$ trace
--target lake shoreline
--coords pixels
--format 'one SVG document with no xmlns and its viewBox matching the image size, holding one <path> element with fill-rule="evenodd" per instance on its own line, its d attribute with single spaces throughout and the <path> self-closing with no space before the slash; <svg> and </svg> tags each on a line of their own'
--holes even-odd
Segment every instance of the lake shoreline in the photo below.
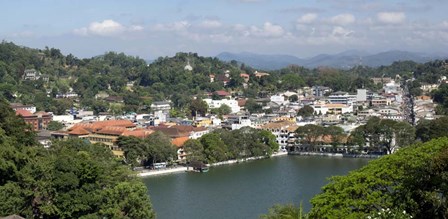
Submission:
<svg viewBox="0 0 448 219">
<path fill-rule="evenodd" d="M 181 166 L 180 167 L 168 168 L 164 169 L 152 170 L 141 171 L 137 172 L 137 176 L 141 178 L 155 176 L 172 174 L 177 173 L 187 172 L 187 167 Z M 250 157 L 240 160 L 231 160 L 215 163 L 208 166 L 214 167 L 212 166 L 218 166 L 236 164 L 242 163 L 254 160 L 264 159 L 268 159 L 264 157 Z M 288 153 L 286 152 L 278 152 L 274 154 L 273 154 L 268 158 L 288 155 Z"/>
</svg>

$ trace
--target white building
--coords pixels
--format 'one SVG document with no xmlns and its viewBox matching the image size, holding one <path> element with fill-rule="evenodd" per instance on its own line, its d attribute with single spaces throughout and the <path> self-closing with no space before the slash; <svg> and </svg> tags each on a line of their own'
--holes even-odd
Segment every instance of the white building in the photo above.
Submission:
<svg viewBox="0 0 448 219">
<path fill-rule="evenodd" d="M 352 105 L 357 99 L 357 95 L 350 95 L 349 93 L 345 92 L 334 92 L 328 97 L 328 101 L 332 104 L 341 104 Z"/>
<path fill-rule="evenodd" d="M 313 107 L 314 111 L 314 113 L 322 115 L 331 114 L 339 114 L 352 113 L 353 111 L 353 107 L 352 105 L 338 104 L 316 104 L 310 106 Z"/>
<path fill-rule="evenodd" d="M 392 81 L 384 85 L 383 88 L 386 94 L 394 93 L 398 93 L 400 90 L 400 85 L 395 83 L 396 82 L 392 80 Z"/>
<path fill-rule="evenodd" d="M 365 89 L 357 89 L 356 101 L 359 102 L 363 102 L 367 101 L 367 90 Z"/>
<path fill-rule="evenodd" d="M 225 99 L 219 100 L 206 99 L 202 100 L 205 101 L 210 109 L 215 109 L 219 108 L 223 105 L 226 105 L 230 107 L 232 113 L 236 113 L 240 111 L 240 106 L 238 105 L 238 101 Z"/>
<path fill-rule="evenodd" d="M 36 107 L 32 105 L 24 105 L 20 103 L 11 103 L 10 105 L 13 110 L 15 111 L 19 109 L 22 110 L 26 110 L 33 114 L 36 112 Z"/>
<path fill-rule="evenodd" d="M 289 121 L 277 121 L 275 122 L 271 122 L 264 125 L 260 127 L 261 129 L 269 131 L 274 135 L 276 136 L 276 140 L 279 145 L 279 150 L 285 151 L 288 144 L 292 145 L 295 144 L 296 139 L 295 132 L 298 127 L 298 126 L 295 122 Z"/>
<path fill-rule="evenodd" d="M 270 97 L 270 101 L 275 103 L 281 106 L 282 105 L 284 105 L 290 101 L 285 100 L 285 97 L 282 95 L 273 95 Z"/>
</svg>

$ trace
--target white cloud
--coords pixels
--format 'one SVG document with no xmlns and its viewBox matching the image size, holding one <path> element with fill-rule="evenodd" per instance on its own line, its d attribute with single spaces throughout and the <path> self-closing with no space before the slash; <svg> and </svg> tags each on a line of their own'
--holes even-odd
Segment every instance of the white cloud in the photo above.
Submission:
<svg viewBox="0 0 448 219">
<path fill-rule="evenodd" d="M 275 38 L 276 37 L 280 37 L 284 35 L 285 34 L 285 30 L 281 26 L 273 24 L 269 22 L 265 22 L 263 26 L 263 27 L 260 28 L 255 26 L 251 26 L 250 29 L 251 34 L 255 36 L 267 37 L 271 37 Z"/>
<path fill-rule="evenodd" d="M 399 24 L 404 22 L 406 18 L 406 17 L 405 13 L 401 12 L 381 12 L 377 14 L 377 18 L 380 22 L 388 24 Z"/>
<path fill-rule="evenodd" d="M 119 23 L 112 20 L 105 20 L 101 22 L 94 22 L 90 24 L 88 30 L 93 34 L 106 36 L 111 35 L 117 34 L 123 32 L 125 29 L 125 27 Z"/>
<path fill-rule="evenodd" d="M 212 20 L 206 19 L 208 20 L 204 20 L 200 25 L 201 27 L 209 29 L 218 28 L 222 26 L 222 23 L 220 21 L 216 20 Z"/>
<path fill-rule="evenodd" d="M 318 15 L 314 13 L 308 13 L 304 15 L 300 17 L 297 21 L 299 24 L 309 24 L 313 22 L 317 19 Z"/>
<path fill-rule="evenodd" d="M 94 22 L 90 23 L 88 27 L 84 27 L 73 30 L 73 33 L 83 36 L 91 35 L 108 36 L 114 36 L 119 35 L 125 32 L 132 31 L 141 31 L 145 28 L 139 25 L 133 25 L 129 27 L 127 27 L 113 20 L 109 19 L 108 19 L 101 22 Z"/>
<path fill-rule="evenodd" d="M 350 30 L 348 30 L 340 26 L 335 26 L 337 27 L 334 27 L 332 32 L 332 36 L 337 37 L 347 37 L 351 36 L 354 32 Z"/>
<path fill-rule="evenodd" d="M 333 17 L 329 20 L 334 24 L 339 25 L 348 25 L 354 23 L 356 19 L 355 19 L 354 15 L 347 13 L 343 14 L 340 14 Z"/>
<path fill-rule="evenodd" d="M 139 25 L 133 25 L 129 27 L 129 30 L 132 31 L 140 31 L 144 30 L 144 27 Z"/>
<path fill-rule="evenodd" d="M 152 29 L 156 31 L 185 31 L 192 25 L 187 21 L 179 21 L 175 22 L 166 24 L 156 24 Z"/>
</svg>

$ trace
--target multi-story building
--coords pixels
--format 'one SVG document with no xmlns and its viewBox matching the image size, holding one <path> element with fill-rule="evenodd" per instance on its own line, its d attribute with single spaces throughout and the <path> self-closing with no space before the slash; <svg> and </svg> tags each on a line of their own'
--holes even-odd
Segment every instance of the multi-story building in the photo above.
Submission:
<svg viewBox="0 0 448 219">
<path fill-rule="evenodd" d="M 26 110 L 30 112 L 31 113 L 35 113 L 36 111 L 36 107 L 32 105 L 24 105 L 20 103 L 11 103 L 10 106 L 14 111 L 21 110 Z"/>
<path fill-rule="evenodd" d="M 339 91 L 341 92 L 335 92 L 331 94 L 328 98 L 328 101 L 332 104 L 339 104 L 352 105 L 357 99 L 357 95 L 351 95 L 347 92 L 343 92 Z"/>
<path fill-rule="evenodd" d="M 208 99 L 204 99 L 204 101 L 209 105 L 207 106 L 211 109 L 216 109 L 221 107 L 222 105 L 226 105 L 230 107 L 232 113 L 236 113 L 240 111 L 241 109 L 239 105 L 237 100 L 227 99 L 216 100 Z"/>
<path fill-rule="evenodd" d="M 41 75 L 40 74 L 37 70 L 33 69 L 27 69 L 24 71 L 23 78 L 25 80 L 37 80 L 39 79 Z"/>
<path fill-rule="evenodd" d="M 313 86 L 312 89 L 312 94 L 316 97 L 321 97 L 328 93 L 332 92 L 332 89 L 328 87 L 322 86 Z"/>
<path fill-rule="evenodd" d="M 46 129 L 48 125 L 52 120 L 53 115 L 45 112 L 38 112 L 34 113 L 34 114 L 27 110 L 22 109 L 18 109 L 14 111 L 16 111 L 16 115 L 18 115 L 22 118 L 23 118 L 25 122 L 31 126 L 32 130 L 36 131 Z"/>
<path fill-rule="evenodd" d="M 261 129 L 269 131 L 274 135 L 276 136 L 276 140 L 279 145 L 279 150 L 286 150 L 286 146 L 292 142 L 290 141 L 295 139 L 295 132 L 298 127 L 298 126 L 295 122 L 287 121 L 277 121 L 275 122 L 271 122 L 264 125 L 260 127 Z"/>
</svg>

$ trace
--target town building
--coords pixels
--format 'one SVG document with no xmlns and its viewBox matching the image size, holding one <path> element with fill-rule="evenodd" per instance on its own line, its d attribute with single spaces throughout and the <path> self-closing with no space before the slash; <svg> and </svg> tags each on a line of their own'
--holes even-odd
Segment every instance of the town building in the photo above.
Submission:
<svg viewBox="0 0 448 219">
<path fill-rule="evenodd" d="M 11 103 L 10 106 L 14 111 L 21 110 L 26 110 L 30 112 L 31 113 L 35 113 L 36 111 L 36 107 L 32 105 L 24 105 L 20 103 Z"/>
<path fill-rule="evenodd" d="M 18 115 L 22 118 L 23 118 L 26 123 L 29 124 L 34 131 L 46 129 L 48 125 L 52 120 L 53 115 L 49 113 L 44 112 L 40 112 L 32 113 L 30 111 L 22 109 L 18 109 L 15 111 L 17 116 Z"/>
<path fill-rule="evenodd" d="M 322 86 L 314 86 L 310 89 L 312 89 L 312 92 L 313 96 L 317 97 L 321 97 L 328 93 L 332 92 L 332 89 L 328 87 Z"/>
<path fill-rule="evenodd" d="M 236 113 L 240 111 L 241 109 L 239 105 L 237 100 L 229 99 L 213 100 L 208 98 L 202 100 L 205 101 L 210 109 L 217 109 L 221 107 L 222 105 L 226 105 L 230 107 L 232 113 Z"/>
<path fill-rule="evenodd" d="M 275 137 L 276 135 L 276 140 L 279 145 L 279 150 L 286 151 L 287 144 L 291 144 L 295 142 L 295 131 L 297 130 L 298 126 L 295 122 L 287 121 L 274 121 L 276 122 L 271 122 L 264 125 L 260 127 L 260 129 L 270 131 Z"/>
</svg>

